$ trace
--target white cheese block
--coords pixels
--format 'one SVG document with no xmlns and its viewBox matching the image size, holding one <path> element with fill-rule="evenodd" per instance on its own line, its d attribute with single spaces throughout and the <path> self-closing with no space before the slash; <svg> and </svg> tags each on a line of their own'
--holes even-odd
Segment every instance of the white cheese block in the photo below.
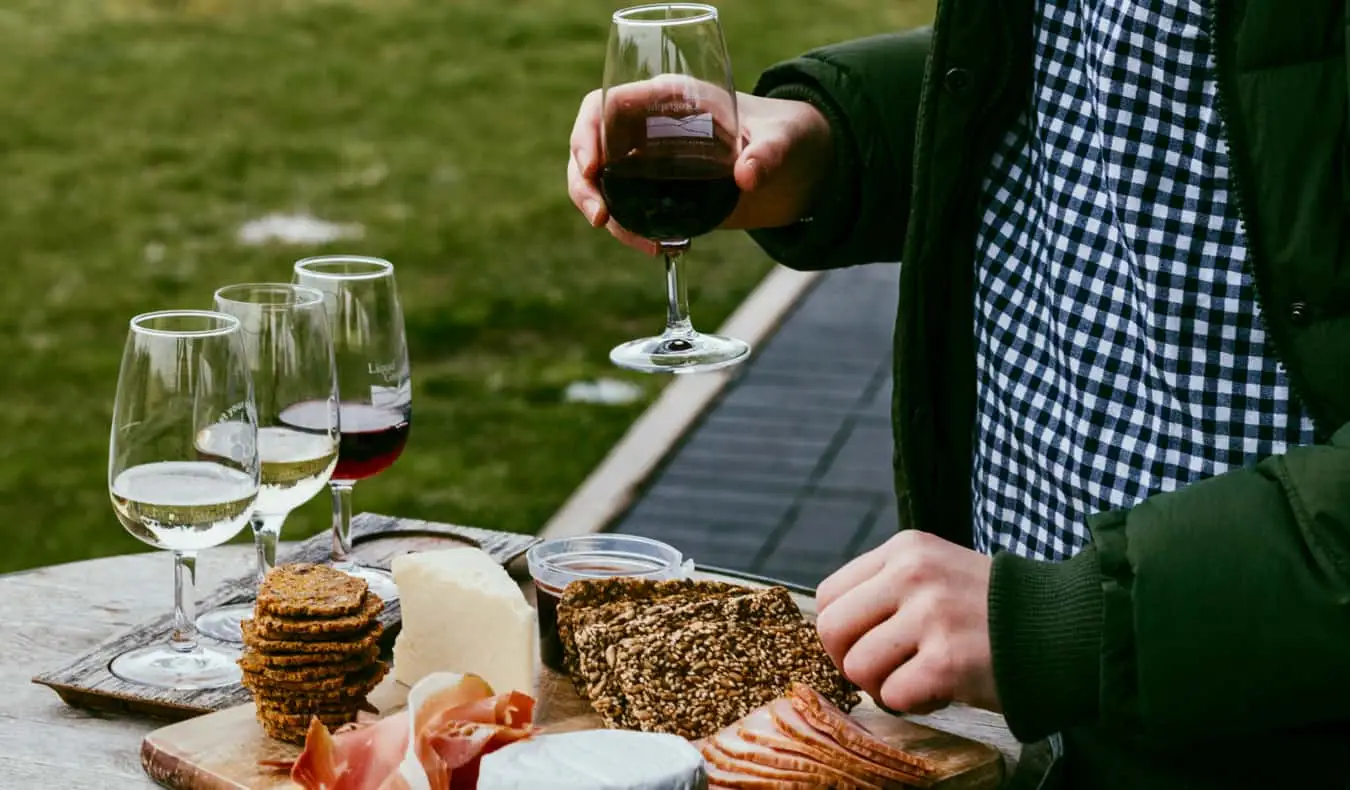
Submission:
<svg viewBox="0 0 1350 790">
<path fill-rule="evenodd" d="M 482 757 L 477 790 L 676 790 L 707 790 L 708 781 L 702 756 L 688 741 L 675 735 L 616 730 L 591 730 L 535 737 L 512 744 Z"/>
<path fill-rule="evenodd" d="M 481 676 L 497 694 L 518 691 L 535 696 L 538 643 L 536 616 L 517 584 L 491 556 L 477 548 L 458 548 L 401 555 L 393 560 L 391 569 L 400 593 L 402 627 L 393 647 L 393 676 L 410 687 L 432 672 L 472 673 Z"/>
</svg>

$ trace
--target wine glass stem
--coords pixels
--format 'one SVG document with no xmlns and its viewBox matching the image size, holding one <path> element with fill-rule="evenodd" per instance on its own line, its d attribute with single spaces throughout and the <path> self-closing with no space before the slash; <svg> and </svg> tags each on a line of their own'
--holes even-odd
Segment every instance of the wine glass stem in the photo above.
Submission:
<svg viewBox="0 0 1350 790">
<path fill-rule="evenodd" d="M 355 565 L 350 556 L 351 549 L 350 528 L 352 518 L 351 499 L 353 483 L 330 483 L 333 500 L 333 533 L 330 560 L 335 565 L 341 567 Z"/>
<path fill-rule="evenodd" d="M 682 241 L 662 242 L 661 246 L 665 259 L 668 308 L 666 336 L 689 336 L 694 332 L 689 313 L 686 285 L 681 270 L 682 259 L 691 244 L 687 239 Z"/>
<path fill-rule="evenodd" d="M 174 628 L 171 637 L 171 647 L 181 653 L 190 653 L 195 651 L 198 646 L 195 624 L 195 567 L 197 555 L 195 551 L 174 551 L 175 581 L 174 589 L 175 595 Z"/>
<path fill-rule="evenodd" d="M 276 551 L 280 532 L 285 519 L 285 515 L 263 515 L 254 513 L 251 521 L 257 557 L 257 577 L 260 585 L 266 574 L 276 563 Z"/>
</svg>

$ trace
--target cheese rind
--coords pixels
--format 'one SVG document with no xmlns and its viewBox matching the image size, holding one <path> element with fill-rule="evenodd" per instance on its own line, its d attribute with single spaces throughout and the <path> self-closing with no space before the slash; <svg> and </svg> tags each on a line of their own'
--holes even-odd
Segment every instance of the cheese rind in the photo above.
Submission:
<svg viewBox="0 0 1350 790">
<path fill-rule="evenodd" d="M 394 558 L 391 569 L 400 592 L 402 626 L 393 648 L 393 675 L 399 682 L 412 686 L 432 672 L 473 673 L 490 683 L 495 694 L 516 691 L 535 695 L 538 642 L 536 616 L 516 582 L 490 555 L 474 547 L 412 553 Z"/>
<path fill-rule="evenodd" d="M 478 790 L 629 790 L 707 790 L 708 780 L 702 756 L 688 741 L 675 735 L 616 730 L 590 730 L 535 737 L 512 744 L 482 757 L 477 786 Z"/>
</svg>

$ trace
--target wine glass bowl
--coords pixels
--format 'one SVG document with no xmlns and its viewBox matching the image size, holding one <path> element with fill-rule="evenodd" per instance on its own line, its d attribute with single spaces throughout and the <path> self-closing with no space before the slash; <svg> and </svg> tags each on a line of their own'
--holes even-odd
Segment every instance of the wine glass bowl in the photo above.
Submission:
<svg viewBox="0 0 1350 790">
<path fill-rule="evenodd" d="M 213 294 L 216 310 L 235 316 L 241 323 L 241 336 L 253 383 L 258 417 L 257 442 L 261 473 L 261 485 L 251 520 L 257 557 L 257 576 L 259 583 L 276 561 L 276 545 L 288 513 L 313 498 L 328 484 L 337 463 L 339 426 L 337 380 L 323 294 L 316 290 L 288 283 L 245 283 L 222 287 Z M 241 622 L 252 617 L 252 604 L 242 603 L 216 608 L 197 618 L 198 630 L 220 641 L 242 642 Z M 233 438 L 218 425 L 199 433 L 197 444 L 202 457 L 212 458 Z M 288 421 L 287 414 L 298 404 L 308 408 L 311 417 L 303 428 Z"/>
<path fill-rule="evenodd" d="M 387 469 L 401 456 L 409 435 L 411 418 L 411 381 L 403 317 L 392 264 L 383 259 L 361 256 L 322 256 L 302 259 L 294 265 L 294 281 L 323 293 L 338 378 L 340 436 L 337 466 L 329 483 L 333 493 L 333 548 L 329 562 L 336 568 L 366 580 L 373 591 L 386 601 L 397 599 L 397 588 L 388 572 L 358 565 L 350 556 L 351 493 L 354 485 Z M 300 403 L 289 406 L 281 418 L 288 424 L 305 429 L 322 417 L 322 409 L 313 403 Z"/>
<path fill-rule="evenodd" d="M 751 348 L 741 340 L 696 332 L 690 319 L 681 262 L 692 238 L 714 231 L 733 213 L 741 196 L 733 174 L 741 143 L 731 65 L 716 8 L 700 3 L 649 4 L 617 11 L 613 16 L 604 75 L 601 134 L 604 162 L 598 181 L 613 220 L 630 232 L 659 243 L 666 260 L 667 311 L 666 330 L 660 335 L 624 343 L 611 350 L 611 360 L 621 367 L 646 372 L 692 373 L 714 370 L 743 362 Z"/>
<path fill-rule="evenodd" d="M 109 448 L 109 494 L 117 519 L 130 534 L 148 545 L 173 552 L 175 572 L 174 629 L 168 644 L 140 648 L 119 654 L 109 665 L 113 675 L 130 682 L 172 689 L 209 689 L 237 682 L 240 674 L 233 652 L 199 645 L 193 621 L 196 552 L 229 541 L 248 524 L 260 487 L 256 410 L 252 385 L 241 341 L 241 324 L 235 317 L 213 311 L 179 310 L 142 314 L 131 320 L 119 374 Z M 209 458 L 199 454 L 198 436 L 213 431 L 224 438 Z"/>
</svg>

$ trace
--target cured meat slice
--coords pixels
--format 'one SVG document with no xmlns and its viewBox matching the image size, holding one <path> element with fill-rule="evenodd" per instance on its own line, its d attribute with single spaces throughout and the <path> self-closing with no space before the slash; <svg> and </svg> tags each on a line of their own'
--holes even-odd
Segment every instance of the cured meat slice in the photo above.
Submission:
<svg viewBox="0 0 1350 790">
<path fill-rule="evenodd" d="M 859 757 L 816 731 L 803 721 L 807 732 L 800 734 L 782 732 L 772 713 L 780 706 L 786 706 L 788 712 L 796 714 L 787 700 L 776 700 L 741 720 L 738 730 L 742 740 L 767 748 L 808 759 L 820 764 L 848 786 L 863 790 L 883 790 L 894 785 L 910 786 L 907 776 L 898 779 L 881 766 Z M 892 783 L 884 783 L 884 779 L 892 779 Z"/>
<path fill-rule="evenodd" d="M 772 766 L 761 763 L 744 760 L 730 754 L 711 742 L 703 742 L 699 749 L 706 763 L 727 772 L 742 774 L 756 778 L 790 782 L 808 782 L 817 787 L 838 787 L 838 785 L 824 781 L 821 777 L 811 773 Z"/>
<path fill-rule="evenodd" d="M 410 692 L 408 709 L 378 721 L 349 724 L 333 735 L 316 719 L 311 722 L 302 755 L 289 767 L 292 781 L 308 790 L 471 790 L 476 784 L 481 756 L 532 735 L 533 699 L 518 692 L 498 695 L 478 676 L 435 672 L 418 683 Z"/>
<path fill-rule="evenodd" d="M 918 768 L 911 768 L 901 771 L 849 751 L 809 724 L 795 709 L 787 698 L 779 698 L 764 709 L 774 731 L 766 733 L 765 728 L 745 729 L 741 732 L 746 739 L 784 750 L 799 752 L 854 776 L 865 776 L 882 783 L 878 787 L 890 788 L 895 786 L 924 788 L 932 785 L 932 780 L 921 774 Z"/>
<path fill-rule="evenodd" d="M 731 754 L 756 762 L 769 761 L 776 765 L 790 765 L 795 768 L 828 777 L 836 786 L 866 790 L 884 790 L 875 779 L 876 773 L 861 769 L 860 760 L 835 744 L 832 754 L 814 754 L 802 748 L 792 739 L 779 732 L 775 726 L 767 705 L 753 712 L 735 725 L 736 735 L 734 741 L 720 733 L 717 737 Z"/>
<path fill-rule="evenodd" d="M 800 774 L 803 780 L 810 779 L 816 781 L 821 787 L 856 787 L 847 775 L 809 757 L 797 753 L 782 751 L 746 740 L 739 731 L 741 725 L 733 725 L 720 731 L 708 740 L 709 745 L 729 756 L 756 769 L 761 767 Z M 743 771 L 757 775 L 764 773 L 746 766 Z"/>
<path fill-rule="evenodd" d="M 793 708 L 814 728 L 829 736 L 837 743 L 849 751 L 897 771 L 913 773 L 916 769 L 923 775 L 932 775 L 936 770 L 935 766 L 928 760 L 895 748 L 883 742 L 809 686 L 794 681 L 789 688 L 789 698 Z"/>
<path fill-rule="evenodd" d="M 707 767 L 709 790 L 819 790 L 819 785 L 811 781 L 786 781 L 759 777 L 737 771 L 729 771 L 710 764 Z"/>
</svg>

